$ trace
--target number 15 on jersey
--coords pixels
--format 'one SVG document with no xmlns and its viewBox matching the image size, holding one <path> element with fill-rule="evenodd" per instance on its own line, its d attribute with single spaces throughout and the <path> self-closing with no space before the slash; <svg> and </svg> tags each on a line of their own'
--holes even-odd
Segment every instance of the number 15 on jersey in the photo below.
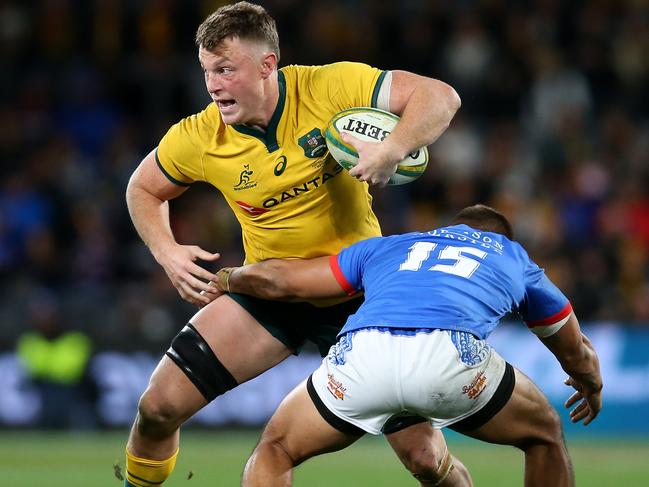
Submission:
<svg viewBox="0 0 649 487">
<path fill-rule="evenodd" d="M 439 251 L 437 259 L 442 260 L 452 260 L 456 262 L 449 264 L 436 264 L 429 268 L 428 271 L 436 271 L 459 276 L 464 278 L 469 279 L 480 265 L 480 261 L 465 254 L 468 254 L 482 260 L 488 255 L 485 251 L 472 247 L 465 246 L 461 247 L 455 246 L 447 246 Z M 399 271 L 418 271 L 424 262 L 428 260 L 438 244 L 433 242 L 416 242 L 410 249 L 407 259 L 400 265 Z"/>
</svg>

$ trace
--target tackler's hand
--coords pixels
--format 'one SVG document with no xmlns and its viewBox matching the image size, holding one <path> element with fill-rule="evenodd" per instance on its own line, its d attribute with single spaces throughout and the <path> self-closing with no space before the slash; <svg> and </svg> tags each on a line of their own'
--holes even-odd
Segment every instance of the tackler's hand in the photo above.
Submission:
<svg viewBox="0 0 649 487">
<path fill-rule="evenodd" d="M 208 283 L 210 290 L 204 290 L 200 292 L 200 296 L 207 298 L 210 302 L 222 295 L 230 292 L 230 287 L 229 280 L 230 274 L 234 271 L 235 267 L 225 267 L 216 272 L 216 279 Z M 202 305 L 198 307 L 205 306 Z"/>
<path fill-rule="evenodd" d="M 567 385 L 573 387 L 576 391 L 565 403 L 565 407 L 569 408 L 576 404 L 576 405 L 570 412 L 570 418 L 573 424 L 583 420 L 583 424 L 587 425 L 597 417 L 602 406 L 602 388 L 601 384 L 597 387 L 590 387 L 577 381 L 573 377 L 569 377 L 563 382 Z"/>
</svg>

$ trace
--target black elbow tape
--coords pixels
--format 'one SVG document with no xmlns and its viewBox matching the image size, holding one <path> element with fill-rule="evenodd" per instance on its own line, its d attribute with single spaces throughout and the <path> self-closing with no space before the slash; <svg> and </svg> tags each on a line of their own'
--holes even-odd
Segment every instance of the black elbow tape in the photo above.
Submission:
<svg viewBox="0 0 649 487">
<path fill-rule="evenodd" d="M 174 338 L 169 349 L 166 354 L 186 375 L 203 395 L 208 402 L 239 385 L 234 378 L 218 359 L 200 333 L 189 323 Z"/>
</svg>

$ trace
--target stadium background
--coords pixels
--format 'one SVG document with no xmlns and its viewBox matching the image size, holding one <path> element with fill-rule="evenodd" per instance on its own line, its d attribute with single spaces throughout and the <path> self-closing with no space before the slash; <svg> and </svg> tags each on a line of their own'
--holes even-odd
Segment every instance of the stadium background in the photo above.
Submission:
<svg viewBox="0 0 649 487">
<path fill-rule="evenodd" d="M 405 69 L 442 79 L 456 88 L 464 103 L 449 129 L 431 149 L 432 161 L 422 179 L 406 186 L 372 191 L 385 234 L 442 225 L 459 208 L 480 201 L 498 207 L 513 219 L 518 238 L 571 299 L 579 317 L 600 351 L 607 390 L 602 418 L 588 428 L 587 434 L 646 439 L 649 434 L 649 101 L 649 4 L 641 0 L 562 1 L 558 0 L 318 1 L 275 0 L 262 3 L 278 21 L 282 64 L 322 64 L 339 60 L 363 61 L 384 69 Z M 0 165 L 0 404 L 0 437 L 12 438 L 8 429 L 55 428 L 90 431 L 127 427 L 153 365 L 194 310 L 181 299 L 134 232 L 124 202 L 124 189 L 132 171 L 174 121 L 202 109 L 208 102 L 192 39 L 199 21 L 224 2 L 167 0 L 50 0 L 26 2 L 0 1 Z M 241 262 L 240 230 L 219 194 L 199 185 L 172 203 L 172 224 L 179 241 L 222 253 L 224 266 Z M 221 399 L 195 419 L 199 426 L 261 425 L 290 387 L 302 378 L 319 359 L 308 353 Z M 565 397 L 560 372 L 549 355 L 517 323 L 505 324 L 493 340 L 497 347 L 538 382 L 558 406 Z M 587 433 L 569 426 L 569 438 Z M 5 474 L 9 464 L 0 460 L 0 474 Z"/>
</svg>

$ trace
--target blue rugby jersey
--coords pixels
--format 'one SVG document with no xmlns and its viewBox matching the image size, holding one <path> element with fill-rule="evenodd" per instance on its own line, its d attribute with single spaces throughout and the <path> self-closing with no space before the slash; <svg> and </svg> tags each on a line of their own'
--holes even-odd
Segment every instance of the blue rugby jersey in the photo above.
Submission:
<svg viewBox="0 0 649 487">
<path fill-rule="evenodd" d="M 352 245 L 330 259 L 331 268 L 339 283 L 349 295 L 364 289 L 365 300 L 358 312 L 349 317 L 340 335 L 356 329 L 376 326 L 398 328 L 434 328 L 465 331 L 484 339 L 492 332 L 501 318 L 510 312 L 518 312 L 531 330 L 543 337 L 550 335 L 566 321 L 572 310 L 569 301 L 547 277 L 542 269 L 530 259 L 526 251 L 518 244 L 499 234 L 479 231 L 465 225 L 454 225 L 424 233 L 416 232 L 395 236 L 371 238 Z"/>
</svg>

